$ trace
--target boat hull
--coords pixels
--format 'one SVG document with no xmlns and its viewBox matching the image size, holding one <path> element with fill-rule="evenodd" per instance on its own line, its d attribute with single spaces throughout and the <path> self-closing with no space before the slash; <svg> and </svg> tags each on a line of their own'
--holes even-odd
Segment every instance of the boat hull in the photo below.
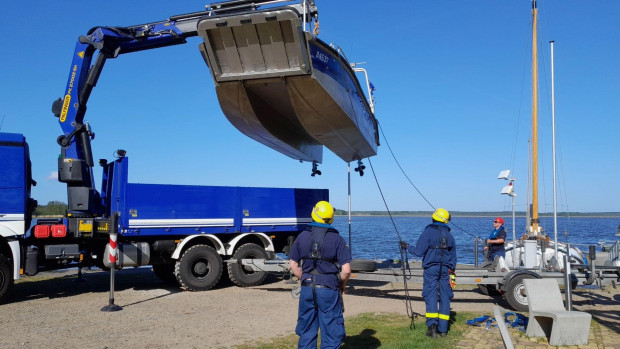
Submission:
<svg viewBox="0 0 620 349">
<path fill-rule="evenodd" d="M 304 161 L 322 161 L 322 146 L 304 130 L 295 117 L 291 117 L 293 109 L 287 101 L 278 98 L 278 94 L 270 93 L 282 90 L 282 81 L 271 81 L 251 86 L 245 85 L 241 82 L 226 82 L 215 87 L 221 108 L 230 123 L 245 135 L 291 158 Z"/>
<path fill-rule="evenodd" d="M 311 75 L 287 77 L 287 83 L 292 104 L 301 123 L 308 133 L 346 162 L 358 160 L 376 155 L 378 143 L 377 123 L 373 114 L 354 74 L 347 62 L 335 51 L 319 40 L 307 34 L 309 49 L 312 65 Z"/>
<path fill-rule="evenodd" d="M 202 20 L 198 25 L 198 34 L 205 40 L 200 46 L 203 57 L 210 68 L 221 107 L 228 120 L 245 135 L 294 159 L 321 162 L 323 145 L 347 162 L 376 155 L 378 143 L 377 123 L 355 75 L 348 62 L 336 51 L 310 34 L 303 32 L 299 15 L 293 8 L 280 8 L 272 10 L 251 12 L 229 16 L 224 15 Z"/>
</svg>

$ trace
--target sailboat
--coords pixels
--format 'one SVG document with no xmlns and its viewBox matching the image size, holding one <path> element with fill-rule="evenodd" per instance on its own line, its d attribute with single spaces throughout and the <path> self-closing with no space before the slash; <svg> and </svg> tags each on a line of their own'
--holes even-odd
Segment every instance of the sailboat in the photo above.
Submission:
<svg viewBox="0 0 620 349">
<path fill-rule="evenodd" d="M 532 202 L 528 216 L 529 220 L 527 232 L 522 239 L 507 242 L 505 246 L 506 254 L 504 259 L 498 263 L 507 268 L 525 267 L 538 267 L 560 271 L 564 269 L 564 255 L 568 256 L 569 263 L 574 264 L 587 265 L 587 260 L 580 249 L 557 241 L 557 231 L 555 239 L 551 240 L 544 232 L 540 224 L 538 208 L 538 70 L 537 27 L 538 11 L 536 0 L 532 0 L 532 121 L 532 168 Z M 554 146 L 554 178 L 555 176 L 555 144 Z M 555 201 L 555 177 L 554 179 L 554 203 Z M 556 217 L 556 210 L 554 204 L 554 217 Z"/>
</svg>

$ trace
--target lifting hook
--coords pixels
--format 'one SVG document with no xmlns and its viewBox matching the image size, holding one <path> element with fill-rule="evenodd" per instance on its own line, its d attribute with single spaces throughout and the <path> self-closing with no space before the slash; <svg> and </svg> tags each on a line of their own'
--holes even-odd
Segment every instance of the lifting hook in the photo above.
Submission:
<svg viewBox="0 0 620 349">
<path fill-rule="evenodd" d="M 314 177 L 316 175 L 321 175 L 321 171 L 319 170 L 318 169 L 318 162 L 315 160 L 313 160 L 312 165 L 312 171 L 311 176 Z"/>
<path fill-rule="evenodd" d="M 360 174 L 360 177 L 364 175 L 364 169 L 367 168 L 363 164 L 361 160 L 358 160 L 358 168 L 357 166 L 354 170 Z"/>
</svg>

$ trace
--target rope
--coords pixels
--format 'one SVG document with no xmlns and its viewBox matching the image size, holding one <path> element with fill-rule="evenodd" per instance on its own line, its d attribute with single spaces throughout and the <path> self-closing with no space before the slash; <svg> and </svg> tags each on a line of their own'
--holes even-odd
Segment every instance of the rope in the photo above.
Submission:
<svg viewBox="0 0 620 349">
<path fill-rule="evenodd" d="M 407 311 L 407 315 L 411 318 L 411 323 L 410 328 L 415 329 L 414 319 L 419 316 L 422 317 L 422 314 L 417 313 L 413 309 L 409 287 L 407 281 L 406 271 L 410 270 L 407 250 L 398 247 L 401 257 L 401 266 L 403 278 L 403 282 L 405 291 L 405 302 Z M 388 148 L 393 158 L 400 170 L 411 185 L 433 210 L 437 209 L 416 186 L 403 169 L 395 155 L 386 137 L 380 124 L 379 125 L 379 129 Z M 377 186 L 387 212 L 393 225 L 399 241 L 403 241 L 399 232 L 380 185 L 370 158 L 367 158 Z M 450 222 L 454 227 L 478 240 L 479 237 L 467 231 L 458 225 L 452 222 Z"/>
<path fill-rule="evenodd" d="M 414 321 L 417 316 L 423 316 L 413 310 L 412 302 L 407 281 L 406 272 L 409 268 L 409 263 L 408 258 L 407 251 L 403 250 L 399 244 L 399 250 L 401 257 L 401 267 L 402 271 L 404 288 L 405 292 L 405 303 L 406 307 L 407 315 L 411 320 L 410 328 L 415 329 L 415 325 Z M 397 234 L 400 243 L 402 239 L 395 223 L 392 215 L 390 211 L 379 183 L 370 158 L 368 158 L 369 164 L 378 189 L 392 223 Z"/>
<path fill-rule="evenodd" d="M 418 193 L 434 211 L 436 208 L 422 193 L 412 181 L 403 169 L 399 162 L 396 158 L 388 141 L 384 133 L 380 124 L 379 125 L 379 129 L 383 137 L 384 141 L 388 148 L 394 160 L 401 171 L 405 177 L 408 181 Z M 456 224 L 452 222 L 449 222 L 456 228 L 472 237 L 477 238 L 477 236 L 467 231 Z M 374 170 L 373 173 L 374 176 Z M 399 237 L 400 240 L 400 234 Z M 372 169 L 372 164 L 371 167 Z"/>
<path fill-rule="evenodd" d="M 423 199 L 434 209 L 432 210 L 436 210 L 436 209 L 430 202 L 421 192 L 415 185 L 408 176 L 405 172 L 396 158 L 382 129 L 381 124 L 379 124 L 379 129 L 388 148 L 391 154 L 397 165 L 406 178 L 409 182 Z"/>
<path fill-rule="evenodd" d="M 407 251 L 399 247 L 399 251 L 401 256 L 401 264 L 405 294 L 405 302 L 407 311 L 407 315 L 411 318 L 411 323 L 410 328 L 415 329 L 414 319 L 418 316 L 422 317 L 422 314 L 417 313 L 413 309 L 409 287 L 407 281 L 406 271 L 410 269 Z M 388 148 L 393 158 L 400 170 L 411 185 L 433 210 L 437 209 L 422 193 L 405 172 L 395 155 L 382 129 L 381 125 L 379 125 L 379 129 Z M 378 189 L 391 221 L 398 237 L 399 241 L 403 241 L 394 220 L 383 193 L 372 164 L 372 162 L 369 157 L 368 160 L 369 164 Z M 469 232 L 452 222 L 449 222 L 461 231 L 477 239 L 480 238 L 479 237 Z"/>
</svg>

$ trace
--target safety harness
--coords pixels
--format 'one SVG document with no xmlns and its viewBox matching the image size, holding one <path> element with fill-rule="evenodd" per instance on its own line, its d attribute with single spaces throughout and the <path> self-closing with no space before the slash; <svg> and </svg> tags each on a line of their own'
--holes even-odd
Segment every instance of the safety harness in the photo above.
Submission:
<svg viewBox="0 0 620 349">
<path fill-rule="evenodd" d="M 311 280 L 311 284 L 313 291 L 313 298 L 315 306 L 317 306 L 316 297 L 316 287 L 317 289 L 316 281 L 314 276 L 320 274 L 335 274 L 340 282 L 340 275 L 341 267 L 336 258 L 327 258 L 322 256 L 323 245 L 325 237 L 328 231 L 328 227 L 311 226 L 312 236 L 312 249 L 305 258 L 301 259 L 300 263 L 302 267 L 305 260 L 311 259 L 313 262 L 313 269 L 308 273 L 312 275 Z M 335 273 L 322 273 L 318 270 L 317 261 L 324 261 L 333 264 L 337 270 Z"/>
<path fill-rule="evenodd" d="M 442 267 L 443 267 L 444 251 L 448 248 L 447 245 L 447 239 L 443 234 L 441 229 L 435 225 L 434 226 L 439 232 L 440 236 L 439 245 L 429 247 L 429 249 L 441 249 L 440 265 L 438 281 L 439 281 L 441 277 Z"/>
</svg>

